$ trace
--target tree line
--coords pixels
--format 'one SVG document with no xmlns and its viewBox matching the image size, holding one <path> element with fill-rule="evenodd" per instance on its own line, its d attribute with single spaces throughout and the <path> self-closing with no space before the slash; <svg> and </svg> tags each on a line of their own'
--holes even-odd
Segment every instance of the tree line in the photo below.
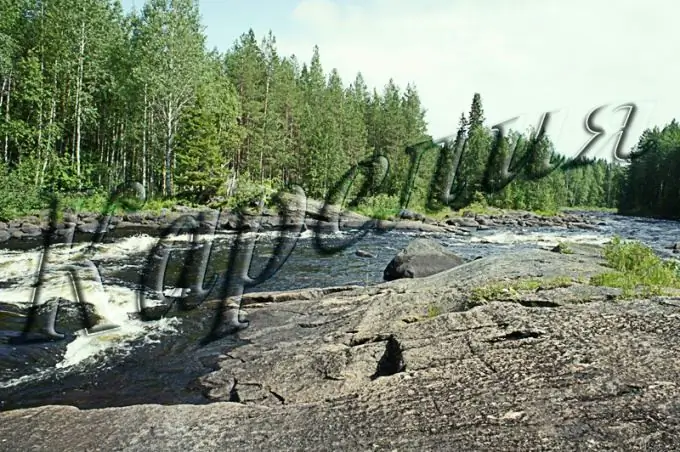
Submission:
<svg viewBox="0 0 680 452">
<path fill-rule="evenodd" d="M 640 138 L 635 150 L 631 155 L 631 163 L 626 169 L 621 194 L 619 209 L 621 213 L 634 215 L 660 217 L 670 219 L 680 219 L 680 180 L 678 176 L 680 172 L 680 126 L 674 118 L 670 123 L 661 128 L 657 127 L 645 130 Z"/>
<path fill-rule="evenodd" d="M 414 84 L 401 87 L 392 78 L 380 89 L 369 89 L 360 72 L 347 84 L 335 68 L 325 72 L 317 46 L 309 63 L 279 53 L 271 31 L 259 43 L 253 30 L 243 33 L 227 51 L 207 50 L 197 0 L 148 0 L 140 11 L 125 13 L 118 0 L 0 0 L 0 165 L 0 215 L 5 218 L 45 207 L 45 194 L 107 193 L 124 181 L 141 181 L 149 197 L 195 202 L 233 205 L 236 199 L 268 193 L 292 183 L 302 186 L 309 198 L 324 198 L 353 165 L 381 154 L 391 163 L 386 180 L 364 201 L 365 206 L 393 210 L 402 207 L 403 184 L 413 176 L 414 188 L 409 207 L 433 210 L 478 202 L 505 208 L 547 210 L 565 206 L 615 207 L 619 201 L 624 169 L 602 161 L 569 169 L 559 169 L 542 178 L 536 177 L 537 160 L 558 156 L 549 138 L 532 133 L 511 132 L 501 137 L 485 124 L 481 95 L 475 94 L 469 112 L 460 116 L 457 136 L 438 153 L 428 152 L 415 176 L 406 147 L 429 139 L 424 108 Z M 511 159 L 510 168 L 520 167 L 509 184 L 490 194 L 487 186 L 501 183 L 485 176 L 488 167 L 500 170 L 504 159 Z"/>
</svg>

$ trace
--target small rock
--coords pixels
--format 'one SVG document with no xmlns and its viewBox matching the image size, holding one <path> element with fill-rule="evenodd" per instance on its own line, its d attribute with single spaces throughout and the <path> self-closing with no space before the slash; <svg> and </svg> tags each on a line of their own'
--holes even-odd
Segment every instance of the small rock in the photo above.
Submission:
<svg viewBox="0 0 680 452">
<path fill-rule="evenodd" d="M 36 216 L 31 215 L 33 216 L 28 216 L 23 218 L 22 221 L 22 225 L 36 225 L 40 224 L 40 219 Z"/>
<path fill-rule="evenodd" d="M 34 224 L 28 223 L 24 223 L 21 228 L 21 231 L 25 236 L 30 237 L 35 237 L 41 235 L 42 231 L 40 227 Z"/>
<path fill-rule="evenodd" d="M 506 420 L 515 420 L 520 418 L 525 414 L 524 411 L 512 411 L 505 413 L 501 418 L 501 419 Z"/>
<path fill-rule="evenodd" d="M 123 220 L 130 223 L 141 223 L 144 219 L 143 215 L 142 215 L 138 213 L 131 213 L 123 216 Z"/>
<path fill-rule="evenodd" d="M 369 252 L 359 249 L 357 251 L 356 249 L 355 255 L 359 257 L 369 258 L 373 258 L 377 257 L 373 254 Z"/>
<path fill-rule="evenodd" d="M 98 227 L 98 223 L 94 222 L 89 222 L 91 223 L 84 223 L 77 226 L 77 229 L 79 232 L 91 234 L 96 232 Z"/>
<path fill-rule="evenodd" d="M 423 215 L 409 210 L 404 209 L 400 212 L 398 216 L 403 219 L 410 220 L 418 221 L 422 221 L 426 218 Z"/>
</svg>

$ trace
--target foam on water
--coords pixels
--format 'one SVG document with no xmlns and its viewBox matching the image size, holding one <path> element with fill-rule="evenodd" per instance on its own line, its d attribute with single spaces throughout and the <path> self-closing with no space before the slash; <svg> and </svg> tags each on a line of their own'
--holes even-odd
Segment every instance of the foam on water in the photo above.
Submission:
<svg viewBox="0 0 680 452">
<path fill-rule="evenodd" d="M 102 284 L 95 267 L 79 266 L 77 271 L 84 302 L 92 305 L 103 324 L 114 325 L 118 328 L 88 335 L 84 330 L 77 331 L 75 339 L 67 344 L 63 358 L 55 367 L 62 371 L 97 362 L 106 364 L 105 360 L 96 360 L 103 355 L 112 352 L 127 354 L 132 350 L 132 343 L 141 339 L 143 344 L 158 342 L 161 336 L 176 333 L 181 320 L 173 317 L 148 322 L 132 318 L 130 314 L 138 312 L 138 302 L 136 290 L 117 284 Z M 95 244 L 90 248 L 90 242 L 77 243 L 70 246 L 62 243 L 52 245 L 49 252 L 40 297 L 36 304 L 42 304 L 49 300 L 60 299 L 73 303 L 77 301 L 70 278 L 66 272 L 68 265 L 82 263 L 88 260 L 107 261 L 122 268 L 116 261 L 123 256 L 145 255 L 159 242 L 159 238 L 142 233 L 112 242 Z M 7 250 L 0 253 L 0 275 L 8 284 L 0 290 L 0 300 L 5 303 L 26 306 L 31 304 L 34 296 L 34 285 L 37 277 L 43 248 L 39 246 L 30 250 L 15 251 Z M 1 389 L 48 377 L 55 369 L 34 369 L 33 373 L 0 383 Z M 167 236 L 162 240 L 176 250 L 190 247 L 192 239 L 190 233 Z M 274 239 L 281 234 L 276 231 L 250 232 L 243 234 L 242 239 L 270 238 Z M 200 235 L 198 239 L 204 242 L 220 238 L 233 238 L 236 233 L 220 232 L 215 234 Z M 170 288 L 163 291 L 166 297 L 181 296 L 182 288 Z M 146 302 L 149 307 L 160 302 L 158 296 L 152 294 Z M 311 239 L 315 231 L 307 230 L 299 235 L 300 239 Z M 335 233 L 323 234 L 324 238 L 346 235 L 345 230 Z"/>
<path fill-rule="evenodd" d="M 550 246 L 555 246 L 560 242 L 567 241 L 586 244 L 596 244 L 601 245 L 607 243 L 612 237 L 598 233 L 567 234 L 556 232 L 552 233 L 548 232 L 537 232 L 519 233 L 511 231 L 504 231 L 482 236 L 472 236 L 469 240 L 470 243 L 489 243 L 506 245 L 532 243 Z"/>
<path fill-rule="evenodd" d="M 63 359 L 55 367 L 59 369 L 66 369 L 93 360 L 102 354 L 114 350 L 121 352 L 129 351 L 131 342 L 141 337 L 150 339 L 153 335 L 172 334 L 181 321 L 177 318 L 169 318 L 148 322 L 132 319 L 128 315 L 138 311 L 137 293 L 133 289 L 113 284 L 102 285 L 95 268 L 85 266 L 78 269 L 79 282 L 82 289 L 82 300 L 92 305 L 104 324 L 115 325 L 119 327 L 99 334 L 88 334 L 83 330 L 76 332 L 76 338 L 67 345 Z M 78 302 L 69 275 L 65 272 L 67 265 L 81 262 L 89 257 L 93 259 L 107 261 L 148 251 L 158 240 L 145 234 L 125 238 L 113 244 L 95 244 L 93 253 L 83 253 L 90 243 L 78 243 L 71 247 L 64 244 L 56 244 L 50 249 L 39 300 L 36 305 L 60 298 L 72 303 Z M 3 279 L 12 283 L 0 290 L 0 300 L 5 303 L 23 306 L 30 305 L 34 296 L 34 284 L 38 275 L 38 268 L 43 249 L 39 248 L 27 251 L 8 251 L 0 255 L 0 268 Z M 9 387 L 47 375 L 46 370 L 40 370 L 32 374 L 1 383 L 0 387 Z M 152 306 L 160 300 L 152 295 L 146 304 Z"/>
</svg>

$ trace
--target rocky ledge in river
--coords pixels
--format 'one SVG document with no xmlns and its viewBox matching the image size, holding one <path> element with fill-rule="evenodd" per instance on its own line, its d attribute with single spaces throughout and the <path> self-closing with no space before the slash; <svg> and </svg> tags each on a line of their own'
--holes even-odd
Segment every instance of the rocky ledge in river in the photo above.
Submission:
<svg viewBox="0 0 680 452">
<path fill-rule="evenodd" d="M 573 245 L 571 255 L 537 249 L 486 257 L 425 278 L 402 279 L 371 287 L 250 296 L 243 300 L 252 322 L 240 335 L 249 343 L 223 353 L 218 368 L 195 383 L 213 403 L 206 405 L 141 405 L 118 408 L 83 410 L 59 405 L 5 412 L 0 415 L 0 444 L 13 450 L 132 450 L 136 451 L 299 450 L 676 450 L 680 429 L 680 300 L 671 297 L 622 300 L 616 290 L 587 285 L 588 277 L 606 270 L 598 247 Z"/>
<path fill-rule="evenodd" d="M 404 210 L 399 217 L 381 221 L 376 220 L 371 228 L 387 230 L 393 229 L 439 233 L 451 233 L 459 235 L 469 235 L 472 231 L 501 227 L 554 227 L 597 230 L 599 221 L 586 214 L 566 214 L 550 217 L 542 216 L 526 211 L 499 211 L 493 214 L 475 214 L 467 211 L 464 215 L 437 220 Z M 119 216 L 111 216 L 105 230 L 143 229 L 152 234 L 157 233 L 183 215 L 192 215 L 197 217 L 201 211 L 206 215 L 201 226 L 205 229 L 215 228 L 226 231 L 273 231 L 285 227 L 282 217 L 274 210 L 267 209 L 260 215 L 244 215 L 244 221 L 240 222 L 236 214 L 214 210 L 177 206 L 172 209 L 164 209 L 158 213 L 144 212 L 130 213 Z M 46 211 L 40 216 L 29 216 L 7 222 L 0 222 L 0 243 L 13 239 L 39 239 L 48 228 L 48 212 Z M 67 212 L 57 226 L 55 239 L 59 240 L 75 231 L 79 234 L 90 235 L 98 231 L 103 216 L 95 213 L 77 213 Z M 332 231 L 338 222 L 337 212 L 323 213 L 323 203 L 316 201 L 308 201 L 305 216 L 305 229 L 314 230 L 321 223 L 321 231 Z M 353 212 L 344 212 L 339 218 L 339 228 L 344 229 L 362 229 L 372 219 Z"/>
</svg>

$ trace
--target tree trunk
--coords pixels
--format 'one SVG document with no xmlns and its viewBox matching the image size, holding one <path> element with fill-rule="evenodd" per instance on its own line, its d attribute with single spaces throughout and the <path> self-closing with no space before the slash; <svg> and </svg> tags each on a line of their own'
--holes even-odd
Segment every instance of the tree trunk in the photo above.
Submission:
<svg viewBox="0 0 680 452">
<path fill-rule="evenodd" d="M 147 90 L 147 86 L 145 83 L 144 90 L 143 110 L 142 143 L 142 184 L 146 193 L 147 187 L 147 141 L 148 119 L 148 107 Z"/>
<path fill-rule="evenodd" d="M 50 118 L 48 124 L 48 129 L 46 150 L 44 154 L 44 158 L 43 162 L 42 169 L 38 171 L 36 182 L 38 187 L 42 187 L 44 181 L 44 177 L 48 164 L 52 143 L 53 133 L 51 132 L 53 124 L 55 120 L 56 114 L 56 95 L 53 91 L 52 101 L 50 111 Z M 55 75 L 55 93 L 56 91 L 56 73 Z"/>
<path fill-rule="evenodd" d="M 38 136 L 37 145 L 38 151 L 39 153 L 42 145 L 43 119 L 43 89 L 45 69 L 44 66 L 44 62 L 45 54 L 44 47 L 41 43 L 40 53 L 40 67 L 41 71 L 40 84 L 40 93 L 41 93 L 39 102 L 38 123 L 39 121 L 38 130 Z M 46 2 L 41 2 L 41 32 L 45 29 L 44 22 Z M 55 61 L 54 70 L 56 76 L 58 61 Z M 42 35 L 41 37 L 41 41 L 42 43 Z"/>
<path fill-rule="evenodd" d="M 11 95 L 12 79 L 12 75 L 11 70 L 7 80 L 7 88 L 5 110 L 5 121 L 7 125 L 9 125 L 10 119 L 10 107 Z M 9 133 L 10 132 L 6 131 L 4 139 L 4 147 L 3 152 L 5 164 L 9 162 L 9 157 L 8 153 L 9 147 Z M 3 90 L 4 92 L 4 85 Z"/>
<path fill-rule="evenodd" d="M 265 93 L 264 106 L 264 111 L 262 132 L 262 136 L 264 141 L 260 147 L 260 169 L 261 183 L 264 183 L 264 168 L 263 161 L 264 149 L 264 145 L 266 142 L 266 134 L 267 116 L 269 95 L 270 81 L 270 75 L 268 74 L 266 81 Z"/>
<path fill-rule="evenodd" d="M 127 151 L 125 145 L 125 123 L 121 119 L 120 128 L 119 141 L 120 145 L 120 149 L 122 156 L 122 182 L 126 181 L 128 167 L 127 156 Z"/>
<path fill-rule="evenodd" d="M 154 177 L 156 168 L 154 167 L 155 163 L 154 153 L 152 151 L 149 155 L 149 196 L 151 196 L 151 193 L 155 191 L 154 188 L 155 179 Z M 154 115 L 148 115 L 149 123 L 149 130 L 152 131 L 154 130 Z M 153 139 L 153 135 L 148 138 Z M 153 140 L 151 142 L 153 145 Z M 152 150 L 154 149 L 152 145 Z"/>
<path fill-rule="evenodd" d="M 76 172 L 78 179 L 78 187 L 82 188 L 81 179 L 81 159 L 80 155 L 81 137 L 81 94 L 83 82 L 84 61 L 85 39 L 85 24 L 83 20 L 81 23 L 81 34 L 79 54 L 78 73 L 78 77 L 76 87 L 76 97 L 75 101 L 76 111 L 76 127 L 74 152 L 76 165 Z"/>
<path fill-rule="evenodd" d="M 173 119 L 173 114 L 174 114 L 172 102 L 168 100 L 167 106 L 165 148 L 164 177 L 165 195 L 169 197 L 172 196 L 172 182 L 171 171 L 172 157 Z"/>
</svg>

